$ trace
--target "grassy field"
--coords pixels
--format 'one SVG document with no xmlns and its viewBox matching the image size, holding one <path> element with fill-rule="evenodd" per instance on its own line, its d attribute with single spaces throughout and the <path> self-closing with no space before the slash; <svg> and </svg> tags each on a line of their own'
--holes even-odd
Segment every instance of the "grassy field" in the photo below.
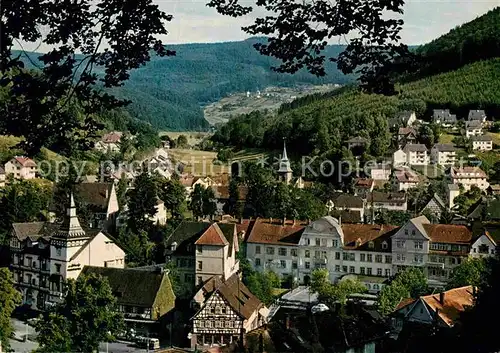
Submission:
<svg viewBox="0 0 500 353">
<path fill-rule="evenodd" d="M 494 145 L 500 145 L 500 133 L 487 132 L 486 135 L 491 136 L 491 137 L 493 141 Z"/>
<path fill-rule="evenodd" d="M 453 138 L 454 138 L 460 135 L 459 134 L 443 133 L 440 137 L 439 142 L 442 143 L 452 143 Z"/>
<path fill-rule="evenodd" d="M 413 165 L 412 168 L 413 169 L 426 177 L 431 179 L 440 177 L 445 171 L 443 167 L 442 166 L 432 165 Z"/>
</svg>

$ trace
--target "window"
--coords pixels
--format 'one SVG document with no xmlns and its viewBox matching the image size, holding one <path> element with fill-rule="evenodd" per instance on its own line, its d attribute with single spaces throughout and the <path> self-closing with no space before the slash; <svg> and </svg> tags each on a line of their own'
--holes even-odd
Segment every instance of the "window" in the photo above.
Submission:
<svg viewBox="0 0 500 353">
<path fill-rule="evenodd" d="M 378 263 L 382 263 L 382 255 L 375 255 L 375 262 Z"/>
<path fill-rule="evenodd" d="M 414 241 L 414 245 L 415 249 L 423 249 L 423 241 Z"/>
<path fill-rule="evenodd" d="M 385 255 L 385 263 L 391 263 L 392 261 L 392 256 L 390 255 Z"/>
<path fill-rule="evenodd" d="M 286 268 L 286 261 L 284 260 L 280 260 L 280 267 L 284 269 Z"/>
<path fill-rule="evenodd" d="M 351 273 L 355 273 L 355 267 L 354 266 L 350 266 L 349 268 L 349 272 Z"/>
<path fill-rule="evenodd" d="M 355 261 L 355 253 L 349 253 L 349 260 L 351 261 Z"/>
<path fill-rule="evenodd" d="M 315 244 L 316 246 L 320 246 L 320 238 L 315 238 Z"/>
<path fill-rule="evenodd" d="M 310 251 L 309 250 L 305 250 L 305 256 L 306 258 L 310 258 Z"/>
<path fill-rule="evenodd" d="M 379 285 L 378 284 L 374 284 L 373 287 L 374 290 L 379 290 Z"/>
<path fill-rule="evenodd" d="M 383 241 L 382 244 L 382 249 L 384 249 L 384 250 L 388 248 L 388 243 L 385 241 Z"/>
<path fill-rule="evenodd" d="M 316 250 L 314 256 L 315 259 L 319 259 L 320 257 L 320 251 Z"/>
<path fill-rule="evenodd" d="M 348 269 L 348 267 L 347 266 L 343 266 L 342 268 L 342 272 L 343 272 L 347 273 Z"/>
<path fill-rule="evenodd" d="M 369 267 L 365 270 L 367 270 L 367 275 L 372 275 L 372 269 L 373 268 Z"/>
<path fill-rule="evenodd" d="M 297 269 L 298 265 L 297 266 L 297 261 L 292 261 L 292 269 Z"/>
<path fill-rule="evenodd" d="M 360 262 L 365 262 L 366 260 L 366 255 L 364 254 L 360 254 Z"/>
<path fill-rule="evenodd" d="M 261 247 L 260 246 L 256 246 L 255 250 L 255 254 L 261 254 Z"/>
<path fill-rule="evenodd" d="M 478 252 L 481 254 L 488 254 L 489 252 L 489 246 L 485 244 L 480 244 L 478 248 Z"/>
<path fill-rule="evenodd" d="M 456 259 L 454 257 L 450 257 L 449 260 L 450 265 L 455 265 L 456 263 Z"/>
<path fill-rule="evenodd" d="M 390 269 L 385 269 L 385 275 L 386 277 L 390 277 L 391 276 L 391 272 Z"/>
<path fill-rule="evenodd" d="M 415 255 L 414 258 L 414 262 L 418 263 L 422 263 L 423 261 L 423 256 L 421 255 Z"/>
<path fill-rule="evenodd" d="M 290 250 L 291 256 L 296 257 L 298 256 L 298 250 L 296 249 L 292 249 Z"/>
<path fill-rule="evenodd" d="M 278 252 L 280 256 L 287 256 L 287 249 L 285 248 L 279 248 L 279 251 Z"/>
<path fill-rule="evenodd" d="M 203 262 L 202 261 L 198 261 L 198 270 L 202 270 L 203 268 Z"/>
<path fill-rule="evenodd" d="M 401 254 L 397 254 L 396 257 L 397 261 L 401 261 Z"/>
<path fill-rule="evenodd" d="M 322 259 L 326 259 L 327 257 L 327 252 L 325 251 L 321 251 L 321 257 Z"/>
<path fill-rule="evenodd" d="M 266 249 L 266 253 L 269 255 L 274 255 L 275 253 L 275 249 L 272 247 L 267 247 Z"/>
<path fill-rule="evenodd" d="M 371 254 L 367 254 L 367 262 L 372 262 L 373 260 L 373 255 Z"/>
<path fill-rule="evenodd" d="M 305 261 L 307 262 L 305 262 L 305 267 L 306 269 L 310 269 L 310 262 Z"/>
<path fill-rule="evenodd" d="M 340 272 L 340 265 L 335 265 L 335 272 Z"/>
<path fill-rule="evenodd" d="M 28 267 L 32 267 L 33 262 L 31 257 L 26 257 L 27 261 L 27 265 Z"/>
<path fill-rule="evenodd" d="M 404 248 L 405 246 L 405 241 L 403 240 L 397 240 L 396 243 L 396 247 L 399 248 Z"/>
<path fill-rule="evenodd" d="M 335 252 L 335 258 L 336 260 L 340 260 L 340 252 Z"/>
<path fill-rule="evenodd" d="M 256 258 L 255 261 L 255 265 L 257 266 L 261 266 L 261 259 L 260 258 Z"/>
<path fill-rule="evenodd" d="M 371 249 L 375 248 L 374 247 L 374 243 L 375 242 L 371 241 L 368 243 L 368 247 Z"/>
<path fill-rule="evenodd" d="M 196 245 L 196 250 L 198 254 L 201 254 L 203 251 L 203 246 L 201 245 Z"/>
<path fill-rule="evenodd" d="M 347 252 L 343 252 L 343 260 L 346 261 L 348 260 L 348 256 L 349 256 Z"/>
<path fill-rule="evenodd" d="M 338 247 L 338 240 L 334 239 L 336 240 L 333 240 L 333 247 L 336 248 Z"/>
<path fill-rule="evenodd" d="M 233 322 L 231 321 L 226 321 L 225 323 L 225 327 L 228 328 L 233 328 Z"/>
<path fill-rule="evenodd" d="M 377 270 L 377 276 L 382 276 L 383 272 L 382 274 L 382 270 L 383 269 L 379 268 Z"/>
<path fill-rule="evenodd" d="M 365 268 L 364 267 L 360 267 L 360 274 L 363 275 L 365 274 Z"/>
<path fill-rule="evenodd" d="M 203 328 L 204 326 L 204 321 L 203 320 L 199 320 L 198 323 L 198 327 Z"/>
<path fill-rule="evenodd" d="M 56 273 L 60 273 L 61 271 L 61 264 L 55 264 L 56 272 Z"/>
<path fill-rule="evenodd" d="M 205 323 L 205 327 L 208 328 L 212 328 L 213 326 L 211 321 L 206 321 Z"/>
<path fill-rule="evenodd" d="M 416 235 L 416 231 L 414 230 L 412 230 L 411 234 L 414 235 Z"/>
<path fill-rule="evenodd" d="M 215 314 L 221 314 L 221 307 L 217 305 L 215 308 Z"/>
<path fill-rule="evenodd" d="M 56 254 L 57 256 L 61 256 L 62 252 L 62 249 L 60 248 L 56 248 Z"/>
<path fill-rule="evenodd" d="M 322 247 L 326 247 L 327 245 L 327 239 L 323 239 L 322 237 L 321 241 L 321 245 Z"/>
</svg>

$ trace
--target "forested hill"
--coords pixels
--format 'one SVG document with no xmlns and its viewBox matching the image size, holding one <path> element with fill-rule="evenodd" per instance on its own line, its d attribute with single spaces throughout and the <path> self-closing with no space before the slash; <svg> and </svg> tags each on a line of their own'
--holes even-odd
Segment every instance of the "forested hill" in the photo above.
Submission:
<svg viewBox="0 0 500 353">
<path fill-rule="evenodd" d="M 304 71 L 292 75 L 273 72 L 270 68 L 277 63 L 274 59 L 261 55 L 253 48 L 253 44 L 266 39 L 252 38 L 244 41 L 203 44 L 168 45 L 168 49 L 176 51 L 177 56 L 164 58 L 156 57 L 147 65 L 132 72 L 130 79 L 123 87 L 113 89 L 112 92 L 119 97 L 129 99 L 133 103 L 126 108 L 132 116 L 149 122 L 157 128 L 171 130 L 199 130 L 208 128 L 208 123 L 203 116 L 202 106 L 235 92 L 254 91 L 261 90 L 268 86 L 291 86 L 303 84 L 318 84 L 331 83 L 346 84 L 354 81 L 353 77 L 345 76 L 338 71 L 335 64 L 329 62 L 327 68 L 328 75 L 320 79 Z M 343 50 L 343 46 L 334 45 L 328 47 L 327 56 L 335 56 Z M 29 53 L 32 62 L 37 62 L 38 53 Z M 33 66 L 29 59 L 24 60 L 29 68 Z"/>
<path fill-rule="evenodd" d="M 500 7 L 498 7 L 470 22 L 464 24 L 453 29 L 448 33 L 416 49 L 418 62 L 417 73 L 419 77 L 454 70 L 468 64 L 481 60 L 500 57 Z"/>
</svg>

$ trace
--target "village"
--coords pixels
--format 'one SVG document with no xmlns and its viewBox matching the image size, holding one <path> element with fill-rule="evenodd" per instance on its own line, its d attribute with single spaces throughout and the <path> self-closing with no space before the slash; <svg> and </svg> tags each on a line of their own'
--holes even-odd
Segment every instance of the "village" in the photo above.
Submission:
<svg viewBox="0 0 500 353">
<path fill-rule="evenodd" d="M 398 341 L 414 325 L 436 327 L 443 332 L 452 329 L 461 312 L 474 304 L 475 283 L 451 287 L 462 265 L 495 257 L 500 227 L 499 185 L 489 183 L 489 175 L 475 162 L 473 151 L 493 151 L 497 147 L 486 131 L 493 126 L 483 110 L 473 110 L 461 121 L 448 110 L 434 110 L 431 123 L 451 131 L 463 129 L 466 143 L 471 145 L 471 151 L 462 154 L 462 146 L 437 141 L 431 147 L 419 142 L 419 127 L 426 123 L 417 120 L 414 112 L 400 112 L 391 123 L 396 147 L 391 160 L 380 160 L 369 166 L 364 175 L 352 178 L 351 190 L 333 190 L 322 205 L 323 213 L 313 213 L 315 218 L 284 213 L 284 217 L 244 217 L 250 195 L 262 186 L 231 182 L 240 178 L 239 169 L 212 175 L 198 175 L 177 170 L 171 156 L 171 142 L 165 142 L 140 163 L 146 171 L 132 168 L 107 171 L 104 176 L 85 175 L 71 188 L 63 206 L 51 199 L 45 221 L 11 223 L 1 263 L 12 271 L 15 287 L 22 295 L 21 311 L 34 317 L 63 301 L 67 281 L 90 275 L 100 276 L 108 281 L 126 326 L 118 339 L 133 349 L 162 349 L 166 352 L 199 351 L 233 351 L 240 346 L 254 352 L 313 351 L 314 339 L 303 329 L 310 324 L 310 312 L 318 317 L 316 330 L 336 332 L 323 343 L 340 352 L 375 352 L 375 347 L 397 347 Z M 148 176 L 170 183 L 164 198 L 170 197 L 176 185 L 180 188 L 181 202 L 189 204 L 190 216 L 178 215 L 174 228 L 168 228 L 169 220 L 175 217 L 171 201 L 155 196 L 153 213 L 134 215 L 147 195 L 139 182 Z M 124 229 L 135 226 L 140 233 L 137 218 L 166 231 L 160 246 L 156 245 L 154 261 L 141 262 L 123 235 Z M 15 156 L 1 169 L 0 182 L 3 187 L 41 178 L 37 160 L 24 156 Z M 392 296 L 389 304 L 381 304 L 396 281 L 415 268 L 422 275 L 429 290 L 416 296 Z M 307 191 L 315 184 L 293 170 L 285 145 L 275 170 L 276 184 Z M 94 148 L 101 153 L 120 152 L 122 133 L 112 131 L 104 135 Z M 328 315 L 332 306 L 342 305 L 359 319 L 348 320 L 349 331 Z M 354 286 L 342 299 L 325 299 L 324 287 Z M 411 193 L 416 189 L 431 190 L 435 182 L 429 171 L 441 170 L 439 182 L 443 190 L 422 195 Z M 361 151 L 369 141 L 365 137 L 354 136 L 345 142 L 350 151 Z M 263 294 L 263 284 L 251 283 L 256 280 L 271 282 L 272 294 Z M 33 340 L 27 334 L 15 333 L 24 341 Z M 478 196 L 471 203 L 468 197 L 473 193 Z M 322 276 L 325 283 L 317 285 Z"/>
</svg>

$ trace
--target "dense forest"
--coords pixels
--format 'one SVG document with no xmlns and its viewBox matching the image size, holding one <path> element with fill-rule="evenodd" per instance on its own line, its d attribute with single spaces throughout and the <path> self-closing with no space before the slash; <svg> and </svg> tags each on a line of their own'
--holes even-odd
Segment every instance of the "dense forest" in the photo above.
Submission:
<svg viewBox="0 0 500 353">
<path fill-rule="evenodd" d="M 119 98 L 131 100 L 131 103 L 126 109 L 131 116 L 148 122 L 156 128 L 168 130 L 203 130 L 208 128 L 208 123 L 203 116 L 202 106 L 215 101 L 231 93 L 261 90 L 268 86 L 292 86 L 306 84 L 316 84 L 333 83 L 344 84 L 353 82 L 355 77 L 342 75 L 334 63 L 327 63 L 327 76 L 318 78 L 305 71 L 301 71 L 295 74 L 282 74 L 272 71 L 271 67 L 277 65 L 276 59 L 261 55 L 253 47 L 254 43 L 265 40 L 265 38 L 252 38 L 244 41 L 207 44 L 192 44 L 172 45 L 167 48 L 176 51 L 176 57 L 155 57 L 146 66 L 131 72 L 130 78 L 123 87 L 114 88 L 111 92 Z M 332 45 L 327 48 L 327 56 L 337 56 L 345 47 L 338 45 Z M 37 53 L 29 53 L 29 58 L 24 58 L 28 68 L 37 65 Z M 22 54 L 16 51 L 15 55 Z"/>
<path fill-rule="evenodd" d="M 464 24 L 455 28 L 448 33 L 436 39 L 425 45 L 419 47 L 415 49 L 416 58 L 412 72 L 415 73 L 409 77 L 421 77 L 454 70 L 463 66 L 478 61 L 498 57 L 500 56 L 500 7 L 498 7 L 470 22 Z"/>
<path fill-rule="evenodd" d="M 387 124 L 388 118 L 393 118 L 398 111 L 410 109 L 415 110 L 420 118 L 428 119 L 433 108 L 451 108 L 461 118 L 465 117 L 469 109 L 485 109 L 490 116 L 500 116 L 500 91 L 497 86 L 500 81 L 500 58 L 473 63 L 455 71 L 438 75 L 399 85 L 399 94 L 395 96 L 387 96 L 361 93 L 356 87 L 346 87 L 340 91 L 301 99 L 283 107 L 277 116 L 255 113 L 235 118 L 217 131 L 213 138 L 214 142 L 239 147 L 257 147 L 275 149 L 280 147 L 285 137 L 291 151 L 301 155 L 331 153 L 340 153 L 347 139 L 354 136 L 362 136 L 370 141 L 368 151 L 371 155 L 382 156 L 390 145 L 390 137 Z"/>
</svg>

